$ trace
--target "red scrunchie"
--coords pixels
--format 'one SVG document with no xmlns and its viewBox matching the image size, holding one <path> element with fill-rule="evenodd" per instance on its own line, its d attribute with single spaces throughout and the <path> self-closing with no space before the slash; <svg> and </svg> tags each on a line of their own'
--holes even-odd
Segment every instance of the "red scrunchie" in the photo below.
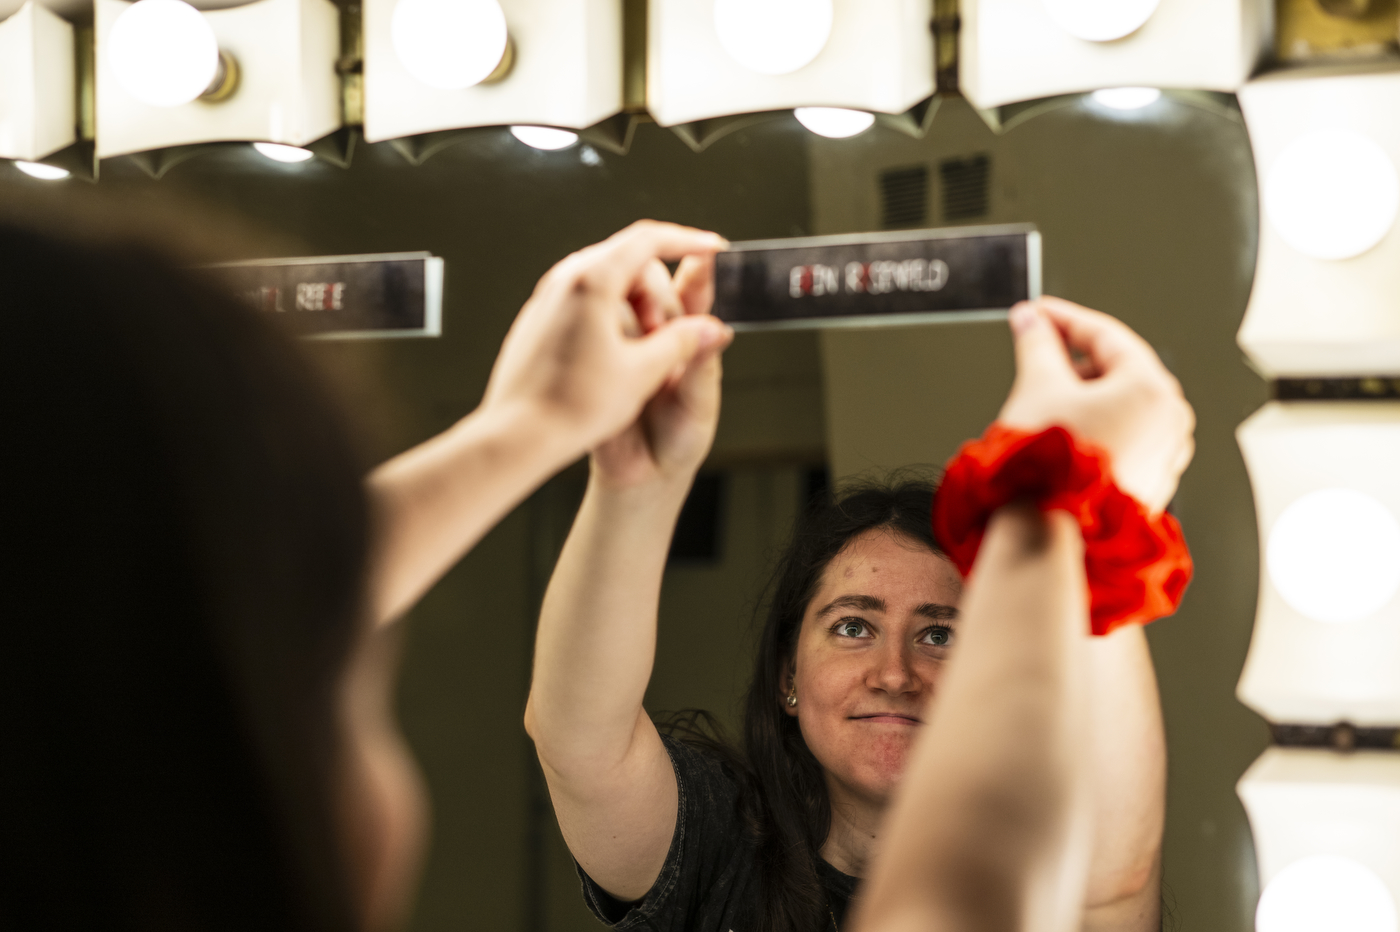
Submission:
<svg viewBox="0 0 1400 932">
<path fill-rule="evenodd" d="M 1179 523 L 1168 513 L 1150 516 L 1146 508 L 1112 482 L 1106 452 L 1077 442 L 1065 428 L 1056 426 L 1034 434 L 993 424 L 980 439 L 964 444 L 950 462 L 933 502 L 932 522 L 935 539 L 964 576 L 970 572 L 992 512 L 1019 497 L 1035 501 L 1042 510 L 1062 509 L 1077 518 L 1083 531 L 1092 633 L 1100 636 L 1129 623 L 1143 624 L 1174 612 L 1192 575 L 1192 562 Z"/>
</svg>

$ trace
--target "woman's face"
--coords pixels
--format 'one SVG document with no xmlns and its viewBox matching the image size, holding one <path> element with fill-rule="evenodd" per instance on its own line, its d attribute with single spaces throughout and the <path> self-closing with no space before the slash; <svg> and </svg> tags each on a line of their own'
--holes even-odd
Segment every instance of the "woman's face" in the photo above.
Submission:
<svg viewBox="0 0 1400 932">
<path fill-rule="evenodd" d="M 838 790 L 877 805 L 884 804 L 902 772 L 927 702 L 935 693 L 955 637 L 962 580 L 952 563 L 920 543 L 884 528 L 857 535 L 826 567 L 816 594 L 805 611 L 786 686 L 796 689 L 797 705 L 783 707 L 798 719 L 805 742 Z"/>
</svg>

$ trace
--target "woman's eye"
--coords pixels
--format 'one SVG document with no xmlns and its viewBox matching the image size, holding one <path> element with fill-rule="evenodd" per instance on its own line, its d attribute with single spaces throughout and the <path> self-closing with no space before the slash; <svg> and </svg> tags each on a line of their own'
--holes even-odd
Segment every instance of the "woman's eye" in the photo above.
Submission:
<svg viewBox="0 0 1400 932">
<path fill-rule="evenodd" d="M 951 628 L 941 626 L 937 626 L 926 630 L 923 639 L 923 643 L 942 647 L 949 646 L 951 642 L 953 633 Z"/>
<path fill-rule="evenodd" d="M 856 638 L 868 636 L 866 632 L 866 625 L 863 621 L 857 620 L 846 620 L 838 623 L 835 628 L 837 634 L 844 637 Z"/>
</svg>

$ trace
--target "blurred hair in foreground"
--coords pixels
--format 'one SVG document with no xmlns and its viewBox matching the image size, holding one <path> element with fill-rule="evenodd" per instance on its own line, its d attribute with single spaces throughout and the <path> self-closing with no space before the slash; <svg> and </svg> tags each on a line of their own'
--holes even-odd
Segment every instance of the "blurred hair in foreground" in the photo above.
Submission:
<svg viewBox="0 0 1400 932">
<path fill-rule="evenodd" d="M 0 670 L 0 930 L 329 930 L 355 927 L 333 806 L 339 761 L 337 698 L 358 629 L 368 523 L 360 462 L 337 410 L 294 346 L 266 323 L 150 247 L 89 236 L 80 245 L 0 218 L 0 281 L 4 281 L 0 378 L 9 484 L 0 500 L 5 572 Z"/>
</svg>

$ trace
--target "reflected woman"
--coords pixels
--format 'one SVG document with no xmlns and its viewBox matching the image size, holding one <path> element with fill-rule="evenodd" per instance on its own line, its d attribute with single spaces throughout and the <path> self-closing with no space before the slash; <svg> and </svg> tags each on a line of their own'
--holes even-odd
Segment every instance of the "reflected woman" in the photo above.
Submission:
<svg viewBox="0 0 1400 932">
<path fill-rule="evenodd" d="M 932 487 L 916 483 L 856 489 L 804 516 L 779 566 L 744 708 L 742 749 L 701 737 L 662 735 L 641 706 L 653 662 L 660 586 L 669 536 L 691 482 L 708 450 L 718 418 L 720 366 L 715 358 L 688 371 L 625 431 L 593 452 L 588 490 L 552 579 L 542 609 L 526 726 L 535 741 L 565 840 L 579 864 L 590 909 L 615 928 L 713 932 L 838 932 L 857 885 L 880 850 L 884 815 L 960 640 L 962 581 L 928 530 Z M 1165 507 L 1190 456 L 1193 419 L 1178 386 L 1148 346 L 1113 318 L 1047 298 L 1032 313 L 1043 326 L 1017 329 L 1018 381 L 1002 420 L 1030 430 L 1056 421 L 1111 452 L 1117 484 L 1153 508 Z M 1134 626 L 1084 645 L 1090 770 L 1094 773 L 1089 852 L 1071 915 L 1082 929 L 1148 930 L 1159 924 L 1160 847 L 1164 813 L 1165 751 L 1155 680 L 1143 632 Z M 708 309 L 708 295 L 693 295 L 672 313 L 701 313 Z M 933 788 L 921 811 L 941 819 L 936 777 L 923 774 Z M 1003 567 L 980 569 L 982 589 L 996 592 Z M 965 748 L 970 760 L 984 752 L 975 733 Z M 1086 359 L 1074 371 L 1066 343 Z"/>
</svg>

